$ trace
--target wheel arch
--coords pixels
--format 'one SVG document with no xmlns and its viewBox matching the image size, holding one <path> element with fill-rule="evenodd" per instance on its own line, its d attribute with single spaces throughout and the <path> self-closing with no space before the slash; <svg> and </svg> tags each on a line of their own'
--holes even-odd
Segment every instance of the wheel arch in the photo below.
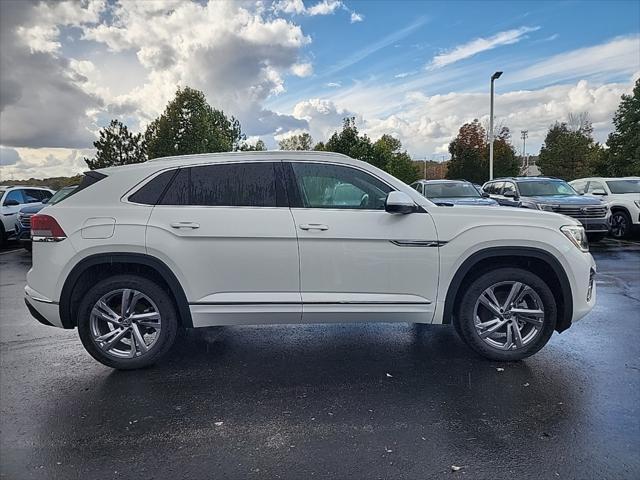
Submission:
<svg viewBox="0 0 640 480">
<path fill-rule="evenodd" d="M 530 247 L 491 247 L 476 252 L 468 257 L 460 266 L 454 275 L 448 287 L 445 299 L 443 314 L 443 323 L 451 323 L 456 314 L 465 285 L 471 282 L 481 274 L 496 268 L 512 266 L 528 269 L 552 284 L 551 288 L 557 303 L 559 316 L 557 320 L 556 329 L 559 333 L 570 327 L 573 313 L 573 303 L 571 286 L 566 273 L 559 261 L 550 253 L 541 249 Z"/>
<path fill-rule="evenodd" d="M 76 264 L 68 275 L 62 288 L 59 305 L 60 317 L 64 328 L 70 329 L 76 326 L 76 314 L 80 296 L 87 291 L 90 285 L 85 285 L 81 290 L 76 288 L 82 280 L 95 280 L 96 274 L 99 279 L 120 273 L 130 273 L 142 275 L 163 284 L 168 290 L 173 298 L 180 321 L 181 326 L 189 328 L 193 327 L 192 319 L 187 298 L 182 287 L 175 275 L 167 265 L 156 257 L 140 253 L 99 253 L 85 258 Z"/>
</svg>

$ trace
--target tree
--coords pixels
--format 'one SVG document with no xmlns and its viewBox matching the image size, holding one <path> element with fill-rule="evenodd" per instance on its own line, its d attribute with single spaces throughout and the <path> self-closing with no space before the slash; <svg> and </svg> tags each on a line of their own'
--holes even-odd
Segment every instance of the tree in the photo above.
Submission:
<svg viewBox="0 0 640 480">
<path fill-rule="evenodd" d="M 265 143 L 260 139 L 258 139 L 254 145 L 251 145 L 247 143 L 246 142 L 241 144 L 239 148 L 240 151 L 266 151 L 267 149 Z"/>
<path fill-rule="evenodd" d="M 313 150 L 313 140 L 310 134 L 306 132 L 297 135 L 293 135 L 278 142 L 280 150 L 299 150 L 297 151 L 306 150 Z"/>
<path fill-rule="evenodd" d="M 417 167 L 406 152 L 401 150 L 402 146 L 401 141 L 387 134 L 385 134 L 373 144 L 373 155 L 372 164 L 381 168 L 397 178 L 408 184 L 413 182 L 420 177 Z"/>
<path fill-rule="evenodd" d="M 591 135 L 592 130 L 591 123 L 587 121 L 571 129 L 567 123 L 556 123 L 550 127 L 540 152 L 539 159 L 537 163 L 543 174 L 558 177 L 568 181 L 577 178 L 588 176 L 592 173 L 592 165 L 598 156 L 600 147 L 593 139 Z"/>
<path fill-rule="evenodd" d="M 350 117 L 343 120 L 342 132 L 334 132 L 324 146 L 324 150 L 332 152 L 341 153 L 345 155 L 371 163 L 373 156 L 373 149 L 371 141 L 367 135 L 360 136 L 359 132 L 355 124 L 355 117 Z"/>
<path fill-rule="evenodd" d="M 615 129 L 609 136 L 607 140 L 608 152 L 607 173 L 611 176 L 640 176 L 640 78 L 635 84 L 632 95 L 623 95 L 619 106 L 613 118 L 613 122 Z"/>
<path fill-rule="evenodd" d="M 124 124 L 115 118 L 108 126 L 100 130 L 99 137 L 93 144 L 97 151 L 93 159 L 83 158 L 91 170 L 115 166 L 144 162 L 146 158 L 145 144 L 141 134 L 132 134 Z"/>
<path fill-rule="evenodd" d="M 448 167 L 446 178 L 451 179 L 464 179 L 476 183 L 484 183 L 488 178 L 488 157 L 485 157 L 486 147 L 486 134 L 485 130 L 476 118 L 470 123 L 466 123 L 460 128 L 457 136 L 449 145 L 449 152 L 451 156 Z"/>
<path fill-rule="evenodd" d="M 508 127 L 503 126 L 494 138 L 494 178 L 513 176 L 519 175 L 520 163 L 516 155 L 515 149 L 510 142 L 511 133 Z M 487 159 L 489 155 L 489 146 L 485 146 Z"/>
<path fill-rule="evenodd" d="M 149 125 L 145 133 L 148 154 L 149 158 L 178 155 L 229 151 L 238 150 L 246 137 L 241 131 L 240 122 L 233 117 L 229 118 L 222 111 L 213 109 L 207 102 L 203 92 L 185 86 L 185 89 L 178 89 L 175 97 L 167 106 L 164 112 Z"/>
</svg>

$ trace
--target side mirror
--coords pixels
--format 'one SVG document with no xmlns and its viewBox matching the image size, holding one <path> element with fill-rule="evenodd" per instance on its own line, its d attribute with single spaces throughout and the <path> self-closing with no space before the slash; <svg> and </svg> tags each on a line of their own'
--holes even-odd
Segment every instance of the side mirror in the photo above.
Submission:
<svg viewBox="0 0 640 480">
<path fill-rule="evenodd" d="M 385 211 L 389 213 L 396 214 L 408 214 L 414 212 L 416 209 L 416 205 L 412 198 L 403 192 L 395 191 L 391 191 L 388 195 L 385 201 Z"/>
<path fill-rule="evenodd" d="M 607 195 L 605 191 L 602 189 L 596 189 L 592 192 L 592 195 L 606 196 Z"/>
<path fill-rule="evenodd" d="M 491 196 L 488 193 L 483 191 L 482 193 L 481 191 L 481 196 L 484 198 L 488 198 Z"/>
<path fill-rule="evenodd" d="M 503 197 L 517 199 L 518 197 L 516 192 L 514 191 L 507 191 L 503 193 Z"/>
<path fill-rule="evenodd" d="M 16 200 L 12 199 L 9 199 L 4 202 L 4 206 L 17 206 L 21 204 Z"/>
</svg>

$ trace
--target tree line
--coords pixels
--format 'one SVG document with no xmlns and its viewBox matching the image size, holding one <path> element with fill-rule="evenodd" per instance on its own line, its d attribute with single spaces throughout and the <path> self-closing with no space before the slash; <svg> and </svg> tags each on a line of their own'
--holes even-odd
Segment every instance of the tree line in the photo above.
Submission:
<svg viewBox="0 0 640 480">
<path fill-rule="evenodd" d="M 143 133 L 134 134 L 120 120 L 112 120 L 108 126 L 100 130 L 99 137 L 94 143 L 96 154 L 94 158 L 85 160 L 90 169 L 95 169 L 141 162 L 158 157 L 217 152 L 266 150 L 264 142 L 259 140 L 253 145 L 249 144 L 238 120 L 209 105 L 203 92 L 186 87 L 177 91 L 175 98 L 169 102 L 163 113 L 149 124 Z M 549 128 L 539 155 L 538 166 L 545 175 L 555 176 L 569 180 L 585 176 L 617 176 L 640 175 L 640 79 L 636 82 L 632 95 L 623 95 L 613 120 L 615 130 L 609 135 L 606 148 L 593 140 L 593 129 L 587 114 L 573 115 L 565 122 L 557 122 Z M 359 132 L 354 117 L 343 119 L 342 129 L 333 133 L 328 140 L 315 143 L 309 132 L 283 138 L 279 143 L 280 150 L 311 150 L 341 153 L 367 162 L 388 172 L 406 183 L 410 183 L 421 177 L 419 167 L 402 147 L 401 141 L 386 133 L 375 141 L 365 134 Z M 445 178 L 468 180 L 478 184 L 488 180 L 489 146 L 489 133 L 477 119 L 463 125 L 449 145 L 450 158 Z M 512 144 L 509 127 L 502 126 L 494 133 L 494 177 L 519 175 L 520 161 Z"/>
<path fill-rule="evenodd" d="M 573 114 L 564 122 L 557 122 L 550 126 L 539 154 L 537 164 L 543 174 L 570 180 L 583 177 L 594 176 L 614 177 L 621 176 L 640 176 L 640 78 L 635 84 L 632 94 L 622 96 L 619 106 L 613 117 L 614 131 L 609 134 L 605 147 L 594 140 L 592 124 L 587 113 Z M 450 156 L 446 177 L 451 179 L 462 178 L 478 183 L 488 181 L 489 145 L 488 133 L 477 119 L 463 125 L 449 147 Z M 498 177 L 518 175 L 520 165 L 513 146 L 510 142 L 510 133 L 508 127 L 503 127 L 495 134 L 494 149 L 494 176 Z"/>
</svg>

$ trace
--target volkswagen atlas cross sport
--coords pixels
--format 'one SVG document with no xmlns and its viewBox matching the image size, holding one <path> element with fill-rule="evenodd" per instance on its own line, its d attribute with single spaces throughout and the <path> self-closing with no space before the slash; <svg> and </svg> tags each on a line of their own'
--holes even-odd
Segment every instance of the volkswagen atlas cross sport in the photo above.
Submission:
<svg viewBox="0 0 640 480">
<path fill-rule="evenodd" d="M 595 301 L 595 264 L 589 252 L 584 229 L 576 219 L 554 213 L 513 208 L 472 206 L 438 207 L 409 186 L 369 164 L 334 153 L 281 151 L 210 154 L 158 159 L 139 164 L 88 172 L 78 188 L 62 201 L 32 217 L 33 265 L 27 276 L 26 303 L 33 316 L 43 324 L 70 329 L 77 327 L 82 343 L 95 359 L 111 367 L 128 370 L 153 364 L 168 352 L 180 328 L 266 323 L 381 322 L 452 323 L 463 340 L 478 353 L 493 360 L 515 361 L 533 354 L 544 346 L 554 331 L 562 332 L 592 309 Z"/>
</svg>

